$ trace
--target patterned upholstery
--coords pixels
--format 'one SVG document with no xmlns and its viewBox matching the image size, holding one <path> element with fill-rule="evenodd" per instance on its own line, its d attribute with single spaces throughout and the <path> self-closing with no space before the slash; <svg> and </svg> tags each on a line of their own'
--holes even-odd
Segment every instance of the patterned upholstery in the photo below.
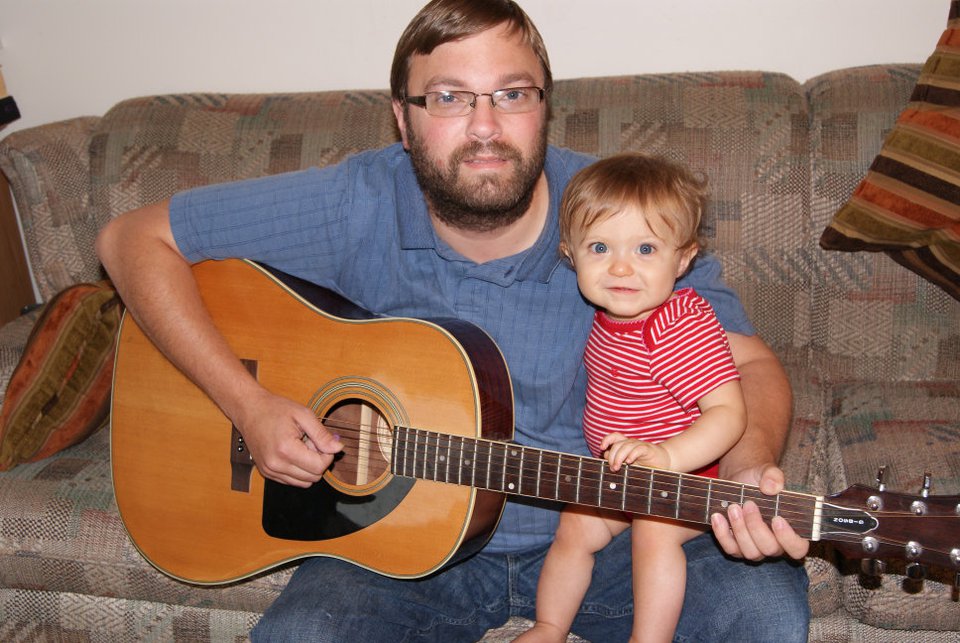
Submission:
<svg viewBox="0 0 960 643">
<path fill-rule="evenodd" d="M 826 252 L 818 247 L 819 234 L 862 177 L 913 88 L 920 66 L 881 66 L 837 71 L 800 84 L 783 75 L 754 72 L 671 74 L 557 81 L 549 134 L 550 142 L 603 156 L 628 148 L 666 154 L 707 174 L 712 190 L 707 237 L 760 331 L 785 362 L 794 388 L 796 414 L 783 463 L 791 488 L 810 493 L 834 492 L 856 482 L 870 484 L 880 464 L 889 465 L 889 487 L 915 492 L 925 470 L 934 474 L 934 494 L 960 493 L 960 303 L 882 255 Z M 141 98 L 122 102 L 101 118 L 84 118 L 17 132 L 0 141 L 0 166 L 10 180 L 25 227 L 29 255 L 44 299 L 70 284 L 101 277 L 91 246 L 97 230 L 112 216 L 192 186 L 335 162 L 352 152 L 393 142 L 397 137 L 385 91 L 240 96 L 197 94 Z M 108 431 L 44 461 L 20 466 L 0 476 L 0 641 L 23 631 L 27 638 L 77 639 L 107 632 L 119 639 L 241 639 L 289 578 L 290 568 L 224 587 L 195 587 L 173 581 L 150 567 L 130 544 L 116 511 L 110 483 Z M 955 640 L 960 626 L 947 575 L 937 572 L 921 588 L 902 588 L 902 565 L 873 585 L 827 545 L 818 542 L 808 560 L 813 641 L 872 640 Z M 27 317 L 0 329 L 0 392 L 4 389 L 33 320 Z M 527 623 L 514 619 L 484 640 L 508 641 Z"/>
</svg>

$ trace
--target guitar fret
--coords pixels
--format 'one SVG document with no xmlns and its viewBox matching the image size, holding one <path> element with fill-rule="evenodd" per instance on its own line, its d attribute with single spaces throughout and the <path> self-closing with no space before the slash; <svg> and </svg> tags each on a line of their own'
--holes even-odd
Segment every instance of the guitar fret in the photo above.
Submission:
<svg viewBox="0 0 960 643">
<path fill-rule="evenodd" d="M 447 437 L 446 442 L 447 449 L 445 459 L 445 477 L 444 481 L 447 482 L 451 481 L 450 474 L 450 462 L 452 437 Z"/>
<path fill-rule="evenodd" d="M 421 432 L 418 430 L 413 431 L 412 456 L 410 471 L 411 477 L 416 477 L 418 464 L 420 455 L 420 442 Z"/>
<path fill-rule="evenodd" d="M 486 483 L 486 488 L 489 489 L 491 488 L 490 478 L 491 472 L 491 466 L 493 451 L 493 442 L 488 442 L 488 455 L 487 460 Z"/>
<path fill-rule="evenodd" d="M 398 475 L 402 475 L 399 463 L 399 444 L 400 440 L 399 437 L 403 427 L 396 427 L 392 435 L 391 462 L 391 470 Z"/>
<path fill-rule="evenodd" d="M 582 474 L 582 470 L 583 460 L 578 458 L 577 469 L 577 477 L 575 485 L 575 494 L 576 502 L 580 503 L 580 493 Z"/>
<path fill-rule="evenodd" d="M 457 476 L 457 485 L 463 485 L 462 478 L 464 463 L 463 452 L 464 454 L 464 439 L 460 437 L 460 447 L 458 455 Z"/>
<path fill-rule="evenodd" d="M 621 495 L 621 510 L 626 511 L 627 494 L 628 484 L 629 465 L 623 467 L 623 477 Z"/>
<path fill-rule="evenodd" d="M 508 452 L 507 448 L 504 448 L 503 453 L 503 466 L 500 471 L 500 490 L 502 491 L 507 488 L 507 458 Z"/>
<path fill-rule="evenodd" d="M 557 454 L 557 462 L 556 469 L 555 484 L 554 499 L 559 500 L 560 498 L 560 479 L 563 457 L 561 454 Z"/>
<path fill-rule="evenodd" d="M 713 479 L 708 479 L 707 493 L 706 497 L 704 518 L 703 519 L 705 523 L 709 523 L 710 508 L 712 493 Z"/>
<path fill-rule="evenodd" d="M 597 493 L 597 506 L 603 507 L 603 503 L 604 477 L 604 473 L 606 470 L 606 461 L 600 466 L 599 483 Z"/>
<path fill-rule="evenodd" d="M 519 469 L 517 481 L 517 491 L 522 493 L 522 488 L 524 468 L 524 464 L 526 452 L 526 449 L 520 447 Z"/>
<path fill-rule="evenodd" d="M 682 490 L 682 486 L 683 476 L 678 474 L 677 479 L 677 488 L 675 500 L 675 512 L 674 517 L 679 520 L 680 514 L 680 501 Z"/>
<path fill-rule="evenodd" d="M 538 457 L 538 462 L 536 476 L 535 493 L 535 497 L 540 497 L 541 485 L 541 476 L 543 464 L 543 451 L 540 451 Z"/>
<path fill-rule="evenodd" d="M 647 500 L 647 507 L 646 514 L 652 514 L 653 493 L 653 489 L 654 479 L 653 472 L 654 471 L 650 470 L 649 483 L 648 487 Z"/>
</svg>

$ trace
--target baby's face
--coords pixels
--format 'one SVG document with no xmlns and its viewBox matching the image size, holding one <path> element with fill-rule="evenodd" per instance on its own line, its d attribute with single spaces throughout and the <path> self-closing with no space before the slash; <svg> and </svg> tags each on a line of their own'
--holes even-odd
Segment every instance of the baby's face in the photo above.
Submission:
<svg viewBox="0 0 960 643">
<path fill-rule="evenodd" d="M 566 251 L 577 273 L 578 284 L 583 295 L 614 318 L 628 320 L 645 318 L 672 295 L 675 282 L 686 270 L 698 250 L 695 245 L 679 249 L 675 239 L 664 239 L 655 235 L 641 211 L 629 208 L 608 218 L 595 222 L 588 229 L 572 232 Z"/>
</svg>

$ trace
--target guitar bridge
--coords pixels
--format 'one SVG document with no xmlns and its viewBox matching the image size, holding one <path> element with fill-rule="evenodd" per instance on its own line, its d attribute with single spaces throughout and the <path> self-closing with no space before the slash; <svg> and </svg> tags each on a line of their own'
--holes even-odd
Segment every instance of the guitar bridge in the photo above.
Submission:
<svg viewBox="0 0 960 643">
<path fill-rule="evenodd" d="M 254 466 L 254 462 L 242 436 L 236 426 L 232 424 L 231 429 L 230 452 L 231 476 L 231 490 L 247 493 L 250 491 L 250 483 Z M 242 359 L 241 361 L 251 375 L 257 378 L 258 362 L 254 360 Z"/>
</svg>

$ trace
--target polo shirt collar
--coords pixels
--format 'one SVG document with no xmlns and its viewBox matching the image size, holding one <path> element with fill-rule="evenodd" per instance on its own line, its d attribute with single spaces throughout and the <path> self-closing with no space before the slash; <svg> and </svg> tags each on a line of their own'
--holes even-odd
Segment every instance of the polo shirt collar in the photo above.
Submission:
<svg viewBox="0 0 960 643">
<path fill-rule="evenodd" d="M 565 181 L 558 180 L 558 174 L 555 170 L 559 160 L 553 147 L 548 147 L 545 165 L 549 196 L 549 208 L 545 228 L 532 247 L 516 255 L 484 264 L 497 274 L 488 276 L 499 282 L 534 280 L 546 283 L 560 264 L 558 210 L 563 188 Z M 416 178 L 408 155 L 397 167 L 395 178 L 399 237 L 401 248 L 407 250 L 434 249 L 443 256 L 449 256 L 452 250 L 438 238 L 431 223 L 425 200 Z"/>
</svg>

